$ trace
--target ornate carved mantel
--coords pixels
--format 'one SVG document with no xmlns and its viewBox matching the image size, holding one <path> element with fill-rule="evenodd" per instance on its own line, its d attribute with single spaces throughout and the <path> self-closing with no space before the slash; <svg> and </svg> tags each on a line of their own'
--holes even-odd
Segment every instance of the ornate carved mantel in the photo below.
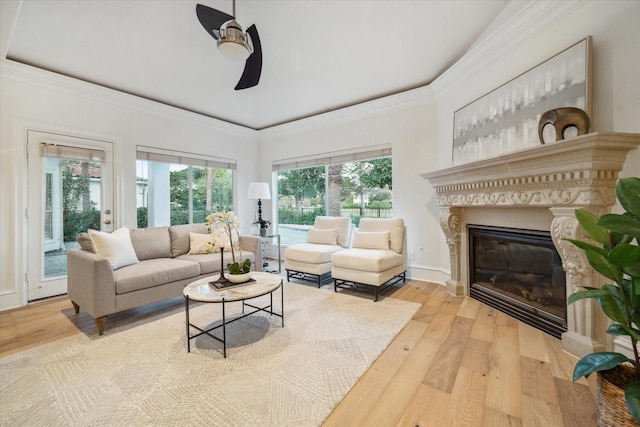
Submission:
<svg viewBox="0 0 640 427">
<path fill-rule="evenodd" d="M 567 141 L 524 149 L 495 158 L 477 161 L 420 175 L 430 181 L 436 192 L 441 214 L 440 223 L 447 240 L 451 263 L 451 279 L 447 281 L 447 289 L 457 295 L 469 295 L 469 283 L 465 283 L 468 255 L 462 250 L 466 237 L 465 208 L 502 208 L 519 209 L 546 208 L 554 215 L 548 229 L 563 261 L 563 266 L 567 274 L 567 294 L 573 293 L 581 286 L 597 284 L 598 279 L 581 252 L 562 238 L 584 238 L 574 214 L 575 209 L 584 208 L 601 215 L 616 203 L 615 186 L 629 151 L 640 145 L 640 134 L 594 132 Z M 604 338 L 600 336 L 597 312 L 591 300 L 582 300 L 568 307 L 568 332 L 562 336 L 564 348 L 577 356 L 603 348 Z"/>
</svg>

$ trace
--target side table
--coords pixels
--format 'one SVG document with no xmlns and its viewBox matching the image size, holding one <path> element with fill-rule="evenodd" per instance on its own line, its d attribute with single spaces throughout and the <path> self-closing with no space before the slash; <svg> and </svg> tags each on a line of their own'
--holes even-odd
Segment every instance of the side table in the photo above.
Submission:
<svg viewBox="0 0 640 427">
<path fill-rule="evenodd" d="M 270 239 L 273 241 L 274 239 L 277 240 L 278 252 L 278 273 L 281 273 L 281 266 L 282 262 L 281 257 L 281 238 L 280 234 L 268 234 L 263 236 L 261 235 L 255 235 L 265 239 Z M 267 266 L 263 264 L 263 268 Z"/>
</svg>

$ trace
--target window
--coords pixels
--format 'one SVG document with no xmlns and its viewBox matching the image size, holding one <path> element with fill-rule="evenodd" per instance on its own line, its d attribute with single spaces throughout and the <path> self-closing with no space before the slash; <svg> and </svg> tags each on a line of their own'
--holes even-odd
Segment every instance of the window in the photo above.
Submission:
<svg viewBox="0 0 640 427">
<path fill-rule="evenodd" d="M 392 217 L 392 167 L 391 148 L 385 148 L 349 153 L 339 153 L 320 158 L 304 159 L 278 162 L 274 164 L 278 190 L 278 230 L 284 244 L 292 244 L 306 241 L 308 228 L 312 225 L 316 216 L 322 215 L 351 217 L 356 227 L 362 217 Z"/>
<path fill-rule="evenodd" d="M 204 222 L 207 215 L 214 210 L 233 210 L 233 172 L 236 166 L 234 161 L 143 147 L 138 147 L 137 158 L 137 224 L 139 228 L 164 225 L 174 225 Z"/>
</svg>

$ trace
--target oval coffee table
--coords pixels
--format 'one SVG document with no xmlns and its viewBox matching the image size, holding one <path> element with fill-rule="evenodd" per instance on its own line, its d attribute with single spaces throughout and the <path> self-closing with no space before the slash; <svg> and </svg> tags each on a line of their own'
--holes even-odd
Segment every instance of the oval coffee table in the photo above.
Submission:
<svg viewBox="0 0 640 427">
<path fill-rule="evenodd" d="M 203 335 L 207 335 L 223 344 L 223 355 L 226 359 L 226 325 L 260 311 L 266 312 L 281 318 L 282 326 L 284 328 L 284 316 L 283 281 L 280 276 L 268 273 L 251 271 L 252 283 L 236 285 L 218 290 L 208 284 L 216 280 L 215 276 L 208 277 L 200 279 L 186 286 L 183 291 L 185 299 L 187 346 L 188 353 L 190 351 L 190 340 Z M 209 329 L 203 329 L 191 323 L 189 319 L 189 301 L 195 301 L 207 303 L 219 303 L 222 307 L 222 323 Z M 225 311 L 225 303 L 242 301 L 242 315 L 227 321 Z M 268 294 L 270 295 L 270 303 L 262 308 L 249 303 L 247 301 Z M 273 312 L 273 294 L 279 287 L 281 291 L 281 313 Z M 222 338 L 216 336 L 211 332 L 222 327 Z M 198 333 L 191 335 L 191 328 L 197 329 Z M 250 307 L 253 311 L 245 312 L 245 307 Z"/>
</svg>

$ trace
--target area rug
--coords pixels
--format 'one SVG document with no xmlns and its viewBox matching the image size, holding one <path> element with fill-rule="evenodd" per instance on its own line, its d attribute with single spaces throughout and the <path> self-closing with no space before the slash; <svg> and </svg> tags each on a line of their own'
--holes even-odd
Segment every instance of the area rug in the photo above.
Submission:
<svg viewBox="0 0 640 427">
<path fill-rule="evenodd" d="M 89 425 L 93 426 L 112 425 L 315 426 L 320 424 L 410 319 L 420 305 L 387 297 L 375 303 L 368 298 L 302 284 L 284 283 L 284 329 L 278 317 L 262 313 L 233 322 L 227 329 L 227 359 L 222 358 L 221 344 L 204 335 L 191 341 L 191 353 L 187 353 L 184 308 L 179 299 L 166 308 L 137 319 L 125 320 L 109 326 L 102 337 L 91 331 L 31 349 L 0 359 L 0 425 Z M 220 304 L 193 304 L 190 322 L 201 326 L 214 325 L 221 317 Z M 240 313 L 240 302 L 228 305 L 227 313 Z M 274 293 L 274 309 L 280 310 L 279 290 Z"/>
</svg>

